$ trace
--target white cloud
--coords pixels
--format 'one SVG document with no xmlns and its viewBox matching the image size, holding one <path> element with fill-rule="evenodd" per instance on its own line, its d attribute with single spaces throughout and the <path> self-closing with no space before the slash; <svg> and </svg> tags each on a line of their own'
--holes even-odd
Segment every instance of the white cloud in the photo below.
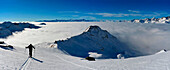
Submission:
<svg viewBox="0 0 170 70">
<path fill-rule="evenodd" d="M 161 13 L 155 12 L 146 14 L 136 13 L 117 13 L 119 14 L 115 13 L 87 13 L 85 14 L 93 15 L 97 15 L 105 17 L 130 17 L 128 16 L 136 17 L 134 16 L 143 17 L 155 17 L 167 14 L 167 15 L 169 14 L 165 12 L 163 13 L 159 12 Z"/>
<path fill-rule="evenodd" d="M 93 20 L 97 18 L 96 17 L 90 16 L 82 16 L 78 19 L 89 19 Z"/>
<path fill-rule="evenodd" d="M 89 13 L 87 14 L 94 15 L 100 15 L 104 17 L 110 17 L 114 16 L 114 14 L 108 13 Z"/>
<path fill-rule="evenodd" d="M 72 17 L 80 19 L 87 19 L 92 20 L 96 19 L 96 17 L 90 16 L 85 16 L 75 15 L 71 15 Z"/>
<path fill-rule="evenodd" d="M 58 13 L 81 13 L 78 11 L 58 11 Z"/>
<path fill-rule="evenodd" d="M 132 16 L 142 16 L 142 14 L 127 14 L 121 13 L 117 14 L 109 13 L 88 13 L 86 14 L 93 15 L 99 15 L 105 17 L 119 17 Z"/>
<path fill-rule="evenodd" d="M 127 10 L 130 12 L 135 13 L 140 13 L 140 11 L 131 10 Z"/>
<path fill-rule="evenodd" d="M 79 15 L 72 15 L 72 17 L 79 17 Z"/>
</svg>

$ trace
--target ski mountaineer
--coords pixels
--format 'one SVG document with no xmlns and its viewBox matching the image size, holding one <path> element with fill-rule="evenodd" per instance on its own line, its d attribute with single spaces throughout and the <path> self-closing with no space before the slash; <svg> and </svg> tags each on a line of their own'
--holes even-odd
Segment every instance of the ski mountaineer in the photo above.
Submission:
<svg viewBox="0 0 170 70">
<path fill-rule="evenodd" d="M 29 57 L 32 58 L 32 53 L 33 47 L 35 50 L 35 47 L 31 44 L 27 47 L 24 48 L 29 48 Z"/>
</svg>

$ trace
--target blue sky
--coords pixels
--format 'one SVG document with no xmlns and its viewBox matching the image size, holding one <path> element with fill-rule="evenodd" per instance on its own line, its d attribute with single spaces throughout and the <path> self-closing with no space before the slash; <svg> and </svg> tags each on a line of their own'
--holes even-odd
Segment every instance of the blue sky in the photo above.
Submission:
<svg viewBox="0 0 170 70">
<path fill-rule="evenodd" d="M 170 16 L 170 0 L 0 0 L 0 21 L 9 21 L 7 20 L 14 21 L 34 21 L 44 19 L 88 19 L 107 20 L 128 20 L 136 18 L 138 19 L 145 18 L 159 17 Z"/>
</svg>

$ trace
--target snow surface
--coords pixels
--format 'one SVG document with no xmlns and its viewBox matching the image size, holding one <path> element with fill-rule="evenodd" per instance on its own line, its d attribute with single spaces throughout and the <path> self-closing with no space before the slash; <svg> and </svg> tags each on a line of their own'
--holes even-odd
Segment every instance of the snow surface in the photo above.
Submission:
<svg viewBox="0 0 170 70">
<path fill-rule="evenodd" d="M 60 50 L 52 48 L 43 48 L 49 45 L 50 47 L 49 43 L 45 43 L 48 44 L 46 45 L 45 46 L 40 44 L 36 45 L 36 47 L 34 55 L 33 54 L 34 59 L 28 59 L 27 51 L 23 51 L 25 50 L 22 48 L 15 48 L 18 50 L 12 51 L 1 49 L 0 50 L 0 70 L 20 70 L 18 69 L 25 70 L 169 70 L 170 66 L 169 60 L 170 58 L 169 56 L 170 52 L 163 53 L 154 55 L 139 57 L 135 58 L 123 59 L 98 59 L 95 61 L 88 61 L 81 58 L 76 57 L 67 55 L 62 53 Z"/>
<path fill-rule="evenodd" d="M 170 33 L 169 29 L 170 29 L 168 24 L 145 24 L 123 23 L 113 23 L 87 22 L 59 22 L 55 23 L 45 23 L 48 24 L 41 27 L 43 28 L 37 29 L 26 29 L 22 32 L 17 32 L 12 35 L 14 36 L 10 36 L 6 39 L 0 39 L 5 41 L 6 43 L 14 46 L 15 50 L 11 51 L 12 50 L 7 50 L 0 48 L 0 70 L 169 70 L 170 68 L 170 54 L 169 50 L 170 40 Z M 91 25 L 97 25 L 101 27 L 101 29 L 107 30 L 109 33 L 116 37 L 122 42 L 126 43 L 129 46 L 135 50 L 143 52 L 145 52 L 145 54 L 154 54 L 152 55 L 144 56 L 132 58 L 122 59 L 98 59 L 95 61 L 90 61 L 84 60 L 84 58 L 72 56 L 68 54 L 64 53 L 56 47 L 59 45 L 54 44 L 54 41 L 63 40 L 67 40 L 67 38 L 71 38 L 72 36 L 76 36 L 81 34 Z M 31 43 L 36 46 L 34 47 L 36 48 L 33 55 L 34 59 L 28 59 L 28 50 L 25 50 L 25 47 L 29 45 Z M 156 54 L 155 53 L 159 52 L 159 51 L 166 48 L 167 52 Z M 39 25 L 41 23 L 33 22 L 35 25 Z"/>
</svg>

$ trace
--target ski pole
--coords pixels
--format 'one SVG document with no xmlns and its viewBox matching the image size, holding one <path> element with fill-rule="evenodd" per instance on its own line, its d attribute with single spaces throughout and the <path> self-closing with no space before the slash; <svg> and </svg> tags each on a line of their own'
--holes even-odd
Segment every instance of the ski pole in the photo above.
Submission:
<svg viewBox="0 0 170 70">
<path fill-rule="evenodd" d="M 34 50 L 34 58 L 35 56 L 35 48 Z"/>
<path fill-rule="evenodd" d="M 24 53 L 26 53 L 26 49 L 25 47 Z"/>
</svg>

